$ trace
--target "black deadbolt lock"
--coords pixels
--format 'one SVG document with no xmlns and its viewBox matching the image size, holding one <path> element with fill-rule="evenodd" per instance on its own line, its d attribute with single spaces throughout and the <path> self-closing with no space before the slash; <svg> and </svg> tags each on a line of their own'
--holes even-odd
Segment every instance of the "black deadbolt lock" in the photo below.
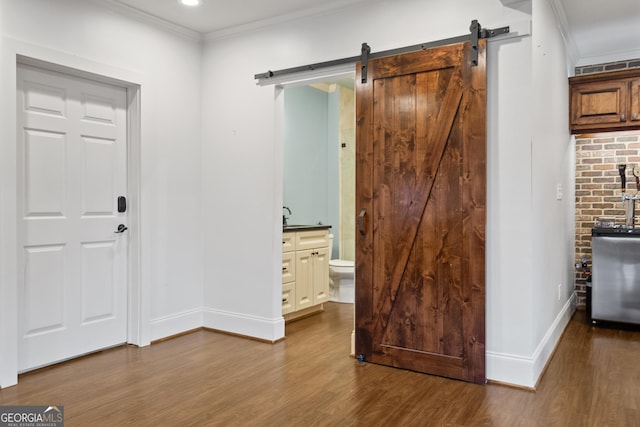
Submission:
<svg viewBox="0 0 640 427">
<path fill-rule="evenodd" d="M 118 199 L 118 212 L 121 213 L 126 212 L 127 207 L 126 206 L 126 197 L 122 196 L 119 196 Z"/>
</svg>

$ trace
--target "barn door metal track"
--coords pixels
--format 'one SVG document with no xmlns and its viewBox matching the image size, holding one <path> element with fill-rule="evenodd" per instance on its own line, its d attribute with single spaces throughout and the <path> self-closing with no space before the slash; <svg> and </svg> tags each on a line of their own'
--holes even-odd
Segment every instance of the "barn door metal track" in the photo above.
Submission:
<svg viewBox="0 0 640 427">
<path fill-rule="evenodd" d="M 267 80 L 272 78 L 295 73 L 309 71 L 351 63 L 361 62 L 361 73 L 362 83 L 367 83 L 367 68 L 369 60 L 384 57 L 433 48 L 436 47 L 470 41 L 472 46 L 471 63 L 475 67 L 478 63 L 478 40 L 481 39 L 494 37 L 498 35 L 507 34 L 510 30 L 509 26 L 502 27 L 494 29 L 483 29 L 477 20 L 473 20 L 470 26 L 470 34 L 419 44 L 375 53 L 371 53 L 371 47 L 366 43 L 362 44 L 360 55 L 351 57 L 301 66 L 280 70 L 267 72 L 254 75 L 254 78 L 260 80 Z"/>
</svg>

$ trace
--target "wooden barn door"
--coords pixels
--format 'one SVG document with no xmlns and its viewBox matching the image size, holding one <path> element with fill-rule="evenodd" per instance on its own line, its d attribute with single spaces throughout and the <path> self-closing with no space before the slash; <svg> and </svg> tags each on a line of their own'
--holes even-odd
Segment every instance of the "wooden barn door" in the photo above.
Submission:
<svg viewBox="0 0 640 427">
<path fill-rule="evenodd" d="M 357 192 L 358 236 L 356 246 L 356 354 L 371 362 L 479 383 L 485 383 L 485 223 L 486 189 L 486 101 L 485 40 L 480 40 L 478 66 L 470 65 L 470 42 L 372 60 L 368 64 L 368 82 L 362 83 L 357 75 Z"/>
</svg>

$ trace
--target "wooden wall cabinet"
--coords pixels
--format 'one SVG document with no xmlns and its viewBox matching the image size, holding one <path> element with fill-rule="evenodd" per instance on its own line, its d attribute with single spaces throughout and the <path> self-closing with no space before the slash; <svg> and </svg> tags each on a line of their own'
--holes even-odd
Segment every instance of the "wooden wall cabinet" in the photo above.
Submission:
<svg viewBox="0 0 640 427">
<path fill-rule="evenodd" d="M 329 301 L 329 248 L 328 229 L 288 232 L 283 233 L 283 264 L 282 268 L 283 278 L 282 312 L 287 321 L 295 318 L 314 313 L 323 309 L 322 303 Z"/>
<path fill-rule="evenodd" d="M 628 70 L 572 77 L 569 79 L 570 95 L 570 129 L 572 134 L 640 129 L 640 69 Z"/>
</svg>

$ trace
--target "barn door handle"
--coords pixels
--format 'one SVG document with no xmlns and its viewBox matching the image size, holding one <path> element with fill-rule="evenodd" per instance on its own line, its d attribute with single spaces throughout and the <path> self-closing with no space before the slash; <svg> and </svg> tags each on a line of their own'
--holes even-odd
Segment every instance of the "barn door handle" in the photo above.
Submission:
<svg viewBox="0 0 640 427">
<path fill-rule="evenodd" d="M 365 223 L 366 208 L 362 208 L 359 215 L 358 216 L 358 228 L 361 235 L 363 236 L 366 234 L 365 230 L 365 226 L 364 221 Z"/>
<path fill-rule="evenodd" d="M 122 233 L 128 229 L 124 224 L 119 224 L 116 231 L 113 233 L 118 233 L 116 234 Z"/>
</svg>

